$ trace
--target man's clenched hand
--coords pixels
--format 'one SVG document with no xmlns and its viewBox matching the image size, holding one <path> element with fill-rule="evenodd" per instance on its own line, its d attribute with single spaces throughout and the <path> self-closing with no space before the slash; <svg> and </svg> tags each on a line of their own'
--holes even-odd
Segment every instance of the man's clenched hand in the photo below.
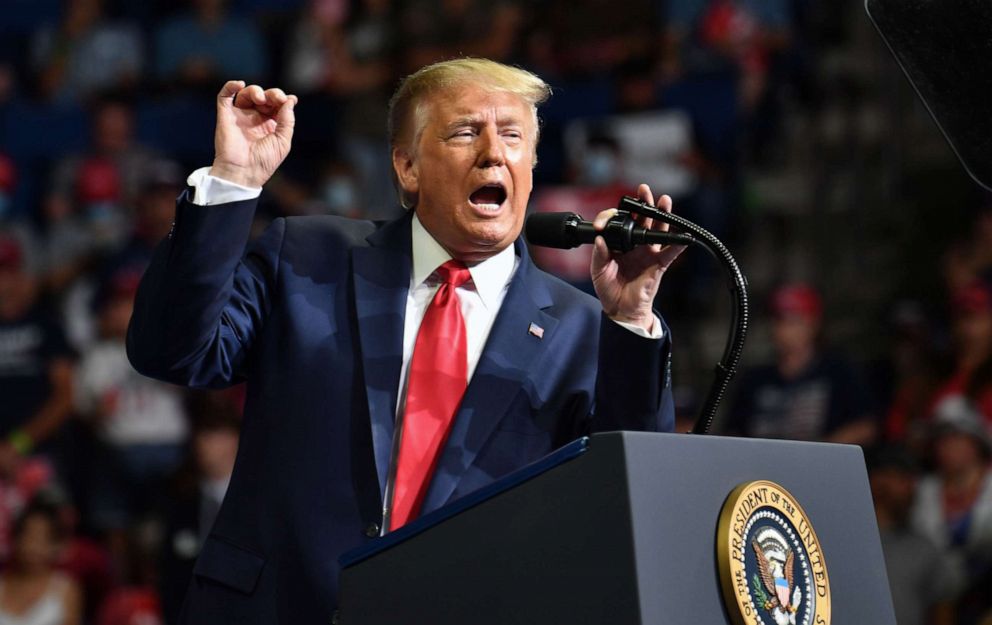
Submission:
<svg viewBox="0 0 992 625">
<path fill-rule="evenodd" d="M 294 95 L 288 95 L 278 88 L 264 89 L 257 85 L 245 86 L 244 81 L 228 81 L 217 95 L 217 121 L 215 133 L 215 158 L 209 174 L 248 187 L 257 188 L 262 186 L 272 175 L 290 151 L 295 122 L 294 108 L 298 98 Z"/>
</svg>

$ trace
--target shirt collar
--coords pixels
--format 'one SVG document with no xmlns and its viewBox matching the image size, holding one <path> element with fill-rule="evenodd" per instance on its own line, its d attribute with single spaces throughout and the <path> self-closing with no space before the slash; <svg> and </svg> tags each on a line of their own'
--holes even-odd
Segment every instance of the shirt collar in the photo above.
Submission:
<svg viewBox="0 0 992 625">
<path fill-rule="evenodd" d="M 494 256 L 469 267 L 473 283 L 484 305 L 489 309 L 494 309 L 498 304 L 500 294 L 512 276 L 516 262 L 513 244 L 509 245 Z M 411 290 L 424 283 L 439 266 L 451 259 L 450 255 L 433 237 L 420 222 L 418 216 L 414 213 L 411 227 L 413 267 L 410 286 Z"/>
</svg>

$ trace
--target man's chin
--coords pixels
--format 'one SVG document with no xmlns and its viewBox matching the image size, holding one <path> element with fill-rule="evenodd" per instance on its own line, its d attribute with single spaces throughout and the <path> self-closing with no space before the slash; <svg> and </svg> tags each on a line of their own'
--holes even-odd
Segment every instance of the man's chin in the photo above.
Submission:
<svg viewBox="0 0 992 625">
<path fill-rule="evenodd" d="M 480 261 L 495 255 L 511 245 L 519 232 L 515 233 L 504 228 L 478 228 L 470 232 L 466 238 L 467 244 L 459 252 L 463 260 L 472 261 Z"/>
</svg>

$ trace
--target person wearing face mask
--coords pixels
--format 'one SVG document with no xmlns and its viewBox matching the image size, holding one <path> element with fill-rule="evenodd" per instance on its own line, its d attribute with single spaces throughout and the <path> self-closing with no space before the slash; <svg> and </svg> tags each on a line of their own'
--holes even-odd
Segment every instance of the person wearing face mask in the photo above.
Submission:
<svg viewBox="0 0 992 625">
<path fill-rule="evenodd" d="M 570 168 L 569 184 L 557 186 L 545 186 L 535 195 L 533 203 L 535 212 L 574 212 L 586 220 L 593 220 L 601 210 L 630 191 L 622 180 L 622 155 L 620 143 L 607 129 L 593 129 L 582 147 L 572 158 L 573 164 Z M 593 249 L 587 245 L 573 250 L 535 247 L 532 251 L 536 263 L 544 270 L 589 293 L 595 292 L 589 270 Z"/>
<path fill-rule="evenodd" d="M 320 182 L 319 205 L 320 210 L 326 214 L 348 217 L 357 217 L 361 215 L 363 207 L 358 192 L 355 171 L 345 163 L 333 160 L 325 169 L 325 173 Z"/>
<path fill-rule="evenodd" d="M 582 174 L 580 178 L 584 184 L 591 186 L 601 186 L 616 185 L 621 178 L 621 155 L 619 145 L 613 137 L 592 137 L 583 154 L 581 161 L 581 170 Z"/>
<path fill-rule="evenodd" d="M 310 624 L 335 619 L 339 555 L 510 473 L 580 435 L 607 430 L 672 430 L 670 336 L 653 305 L 662 276 L 682 248 L 645 245 L 621 256 L 597 241 L 590 270 L 598 300 L 535 268 L 520 237 L 533 180 L 538 132 L 536 108 L 551 92 L 543 80 L 528 72 L 483 59 L 459 59 L 430 65 L 407 77 L 392 98 L 389 119 L 394 182 L 407 215 L 387 223 L 319 216 L 279 219 L 244 252 L 258 193 L 290 150 L 297 97 L 235 80 L 218 93 L 215 163 L 190 175 L 188 190 L 179 198 L 174 232 L 160 245 L 139 289 L 128 337 L 128 354 L 139 372 L 195 387 L 220 387 L 247 380 L 247 400 L 238 456 L 224 502 L 199 555 L 180 624 Z M 635 191 L 643 201 L 656 204 L 651 190 L 644 184 Z M 595 217 L 600 229 L 615 212 L 608 208 Z M 640 226 L 661 230 L 668 226 L 641 217 Z M 656 206 L 670 212 L 671 198 L 661 195 Z"/>
</svg>

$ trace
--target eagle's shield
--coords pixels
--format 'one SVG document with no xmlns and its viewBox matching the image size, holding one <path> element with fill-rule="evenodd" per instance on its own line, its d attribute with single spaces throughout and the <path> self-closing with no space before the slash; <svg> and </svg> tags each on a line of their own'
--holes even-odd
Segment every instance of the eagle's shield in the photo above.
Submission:
<svg viewBox="0 0 992 625">
<path fill-rule="evenodd" d="M 789 598 L 790 600 L 790 590 L 788 586 L 788 582 L 782 577 L 776 577 L 775 582 L 775 587 L 776 595 L 779 601 L 779 603 L 783 608 L 790 605 Z"/>
</svg>

